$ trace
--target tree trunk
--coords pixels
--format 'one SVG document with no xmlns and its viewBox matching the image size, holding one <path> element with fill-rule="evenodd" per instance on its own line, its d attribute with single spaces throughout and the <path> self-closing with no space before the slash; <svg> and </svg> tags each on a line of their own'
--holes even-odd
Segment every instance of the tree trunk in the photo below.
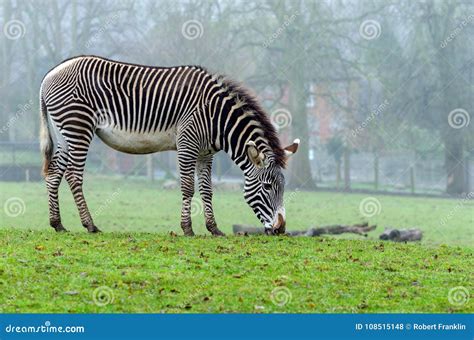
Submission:
<svg viewBox="0 0 474 340">
<path fill-rule="evenodd" d="M 147 158 L 147 176 L 152 183 L 154 180 L 154 165 L 153 154 L 150 154 L 146 156 Z"/>
<path fill-rule="evenodd" d="M 336 161 L 336 188 L 338 189 L 340 188 L 341 176 L 341 161 L 342 160 L 338 159 Z"/>
<path fill-rule="evenodd" d="M 449 134 L 445 140 L 445 165 L 447 176 L 447 181 L 446 192 L 449 194 L 461 194 L 468 191 L 468 188 L 464 187 L 466 182 L 465 177 L 466 172 L 464 168 L 466 166 L 464 162 L 465 161 L 463 153 L 463 143 L 461 134 L 456 130 L 457 134 L 453 133 Z"/>
<path fill-rule="evenodd" d="M 344 149 L 343 155 L 344 167 L 344 190 L 349 190 L 351 189 L 350 170 L 350 151 L 347 147 L 345 148 Z"/>
<path fill-rule="evenodd" d="M 3 38 L 0 45 L 1 53 L 1 66 L 0 89 L 0 93 L 2 97 L 2 100 L 0 104 L 0 109 L 7 114 L 0 115 L 0 126 L 6 126 L 9 118 L 9 114 L 11 107 L 11 100 L 4 100 L 10 97 L 10 87 L 8 86 L 11 80 L 11 72 L 12 54 L 11 52 L 13 40 Z M 12 19 L 12 11 L 13 13 L 12 5 L 10 1 L 5 1 L 2 3 L 3 17 L 5 22 Z M 8 134 L 0 134 L 0 139 L 7 139 L 11 142 L 12 138 L 10 130 Z"/>
<path fill-rule="evenodd" d="M 288 186 L 294 189 L 314 189 L 316 186 L 312 176 L 309 155 L 309 139 L 308 118 L 306 105 L 309 94 L 306 88 L 303 66 L 296 63 L 292 69 L 291 76 L 292 79 L 289 82 L 290 110 L 292 122 L 291 127 L 293 136 L 301 140 L 298 151 L 289 161 L 290 167 Z"/>
<path fill-rule="evenodd" d="M 414 168 L 412 165 L 410 168 L 410 190 L 411 194 L 414 194 L 415 192 L 415 177 Z"/>
</svg>

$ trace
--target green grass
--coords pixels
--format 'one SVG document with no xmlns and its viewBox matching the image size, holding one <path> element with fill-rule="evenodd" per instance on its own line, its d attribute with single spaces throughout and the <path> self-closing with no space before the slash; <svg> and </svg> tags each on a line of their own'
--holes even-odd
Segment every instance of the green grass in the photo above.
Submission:
<svg viewBox="0 0 474 340">
<path fill-rule="evenodd" d="M 286 193 L 287 225 L 289 229 L 307 228 L 311 225 L 352 224 L 367 220 L 380 226 L 365 239 L 354 235 L 351 239 L 333 238 L 246 237 L 230 236 L 221 239 L 205 236 L 190 238 L 169 235 L 170 230 L 180 234 L 179 221 L 181 199 L 178 191 L 161 191 L 160 185 L 129 179 L 86 178 L 85 193 L 96 223 L 105 233 L 89 236 L 82 227 L 70 193 L 65 184 L 61 191 L 61 206 L 64 225 L 74 232 L 56 235 L 48 225 L 46 191 L 43 183 L 0 183 L 0 202 L 3 207 L 0 225 L 0 312 L 309 312 L 474 312 L 472 300 L 461 305 L 451 304 L 448 299 L 449 291 L 458 286 L 473 292 L 473 202 L 439 199 L 376 196 L 382 209 L 370 219 L 361 215 L 359 204 L 367 195 L 303 192 Z M 219 227 L 229 234 L 233 223 L 258 224 L 257 220 L 243 201 L 242 193 L 217 191 L 215 195 L 215 211 Z M 400 244 L 377 241 L 383 226 L 418 227 L 425 231 L 422 244 Z M 280 290 L 292 298 L 281 306 L 272 301 L 272 293 Z M 198 213 L 193 219 L 195 232 L 206 235 L 202 216 Z M 19 210 L 8 211 L 7 202 L 19 202 Z M 94 303 L 94 292 L 99 296 Z"/>
<path fill-rule="evenodd" d="M 471 247 L 474 243 L 474 201 L 469 201 L 429 198 L 373 195 L 380 202 L 380 212 L 369 219 L 361 214 L 360 203 L 366 198 L 372 195 L 298 191 L 285 193 L 287 221 L 287 229 L 305 229 L 313 225 L 353 224 L 367 221 L 379 227 L 368 236 L 376 240 L 385 227 L 391 226 L 399 228 L 416 227 L 422 229 L 424 233 L 423 244 L 436 245 L 442 244 Z M 91 212 L 97 225 L 105 232 L 117 231 L 134 232 L 152 232 L 167 233 L 171 231 L 181 233 L 180 225 L 181 193 L 176 190 L 162 190 L 160 184 L 130 179 L 115 179 L 86 176 L 84 192 Z M 0 204 L 4 205 L 9 198 L 18 197 L 22 205 L 22 214 L 13 217 L 3 214 L 0 227 L 12 227 L 16 229 L 35 229 L 48 230 L 47 197 L 45 183 L 14 183 L 0 182 Z M 214 195 L 214 209 L 218 225 L 224 231 L 230 234 L 232 224 L 238 223 L 259 225 L 259 221 L 244 201 L 242 191 L 229 192 L 217 191 Z M 60 200 L 63 223 L 70 231 L 83 231 L 75 204 L 66 182 L 61 185 Z M 193 219 L 193 227 L 196 233 L 207 235 L 202 214 L 198 210 Z M 196 192 L 196 202 L 201 202 Z"/>
<path fill-rule="evenodd" d="M 431 248 L 411 245 L 354 240 L 276 237 L 270 238 L 266 236 L 214 238 L 209 236 L 190 238 L 144 233 L 108 233 L 93 235 L 75 233 L 59 234 L 43 231 L 16 231 L 8 229 L 0 231 L 1 267 L 1 312 L 205 312 L 388 312 L 473 312 L 472 303 L 457 307 L 448 302 L 449 289 L 460 286 L 471 288 L 473 261 L 471 250 L 443 246 Z M 272 293 L 281 290 L 288 303 L 280 306 L 272 302 Z M 101 306 L 94 303 L 94 291 L 100 292 L 96 301 L 107 305 Z"/>
</svg>

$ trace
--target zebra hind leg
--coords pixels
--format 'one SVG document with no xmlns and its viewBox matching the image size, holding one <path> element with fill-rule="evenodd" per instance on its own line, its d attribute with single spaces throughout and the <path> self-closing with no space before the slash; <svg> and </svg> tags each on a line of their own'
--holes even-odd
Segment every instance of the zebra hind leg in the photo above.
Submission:
<svg viewBox="0 0 474 340">
<path fill-rule="evenodd" d="M 49 215 L 50 225 L 58 232 L 63 232 L 67 231 L 62 224 L 60 215 L 59 202 L 58 191 L 60 184 L 68 163 L 67 153 L 59 147 L 58 147 L 48 167 L 48 172 L 45 178 L 48 193 Z"/>
<path fill-rule="evenodd" d="M 195 236 L 192 228 L 191 209 L 191 204 L 192 198 L 194 194 L 194 174 L 190 175 L 185 175 L 181 174 L 180 179 L 182 195 L 182 200 L 181 223 L 181 227 L 185 236 Z"/>
<path fill-rule="evenodd" d="M 70 148 L 73 150 L 69 154 L 70 159 L 68 165 L 65 175 L 65 177 L 69 185 L 79 212 L 82 225 L 91 233 L 101 232 L 94 223 L 85 200 L 82 187 L 83 181 L 83 174 L 88 148 L 88 144 L 87 147 L 75 148 Z"/>
<path fill-rule="evenodd" d="M 196 146 L 188 144 L 186 140 L 178 138 L 178 162 L 180 174 L 180 183 L 182 194 L 181 227 L 185 236 L 195 236 L 192 228 L 191 209 L 191 205 L 194 192 L 194 180 L 197 156 L 197 152 L 192 151 L 197 149 Z"/>
<path fill-rule="evenodd" d="M 199 189 L 202 201 L 203 201 L 204 207 L 205 222 L 207 230 L 214 236 L 225 236 L 225 234 L 218 228 L 214 217 L 212 203 L 212 198 L 213 194 L 212 187 L 212 167 L 213 155 L 207 155 L 199 158 L 197 164 L 197 170 L 199 185 Z"/>
</svg>

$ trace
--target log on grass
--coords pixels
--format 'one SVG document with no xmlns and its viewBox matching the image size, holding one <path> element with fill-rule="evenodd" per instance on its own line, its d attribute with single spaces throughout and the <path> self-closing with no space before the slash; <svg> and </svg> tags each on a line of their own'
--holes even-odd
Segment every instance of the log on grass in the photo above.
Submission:
<svg viewBox="0 0 474 340">
<path fill-rule="evenodd" d="M 388 240 L 397 242 L 401 242 L 420 241 L 422 238 L 422 231 L 418 229 L 414 228 L 410 229 L 404 229 L 386 228 L 382 234 L 378 237 L 382 240 Z"/>
<path fill-rule="evenodd" d="M 367 233 L 376 229 L 376 225 L 369 226 L 367 222 L 362 224 L 350 225 L 334 225 L 319 227 L 312 227 L 306 230 L 290 231 L 285 234 L 291 236 L 304 236 L 311 237 L 320 236 L 325 234 L 329 234 L 336 235 L 334 234 L 352 233 L 367 236 Z M 239 235 L 251 235 L 264 234 L 264 230 L 265 229 L 247 225 L 240 225 L 236 224 L 238 225 L 233 225 L 233 233 Z"/>
</svg>

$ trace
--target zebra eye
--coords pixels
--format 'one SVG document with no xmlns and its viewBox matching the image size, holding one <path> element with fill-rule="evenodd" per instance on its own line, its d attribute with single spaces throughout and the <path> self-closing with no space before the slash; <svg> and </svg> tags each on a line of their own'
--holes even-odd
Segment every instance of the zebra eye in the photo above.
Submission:
<svg viewBox="0 0 474 340">
<path fill-rule="evenodd" d="M 272 187 L 271 183 L 263 182 L 263 188 L 268 191 L 270 191 Z"/>
</svg>

